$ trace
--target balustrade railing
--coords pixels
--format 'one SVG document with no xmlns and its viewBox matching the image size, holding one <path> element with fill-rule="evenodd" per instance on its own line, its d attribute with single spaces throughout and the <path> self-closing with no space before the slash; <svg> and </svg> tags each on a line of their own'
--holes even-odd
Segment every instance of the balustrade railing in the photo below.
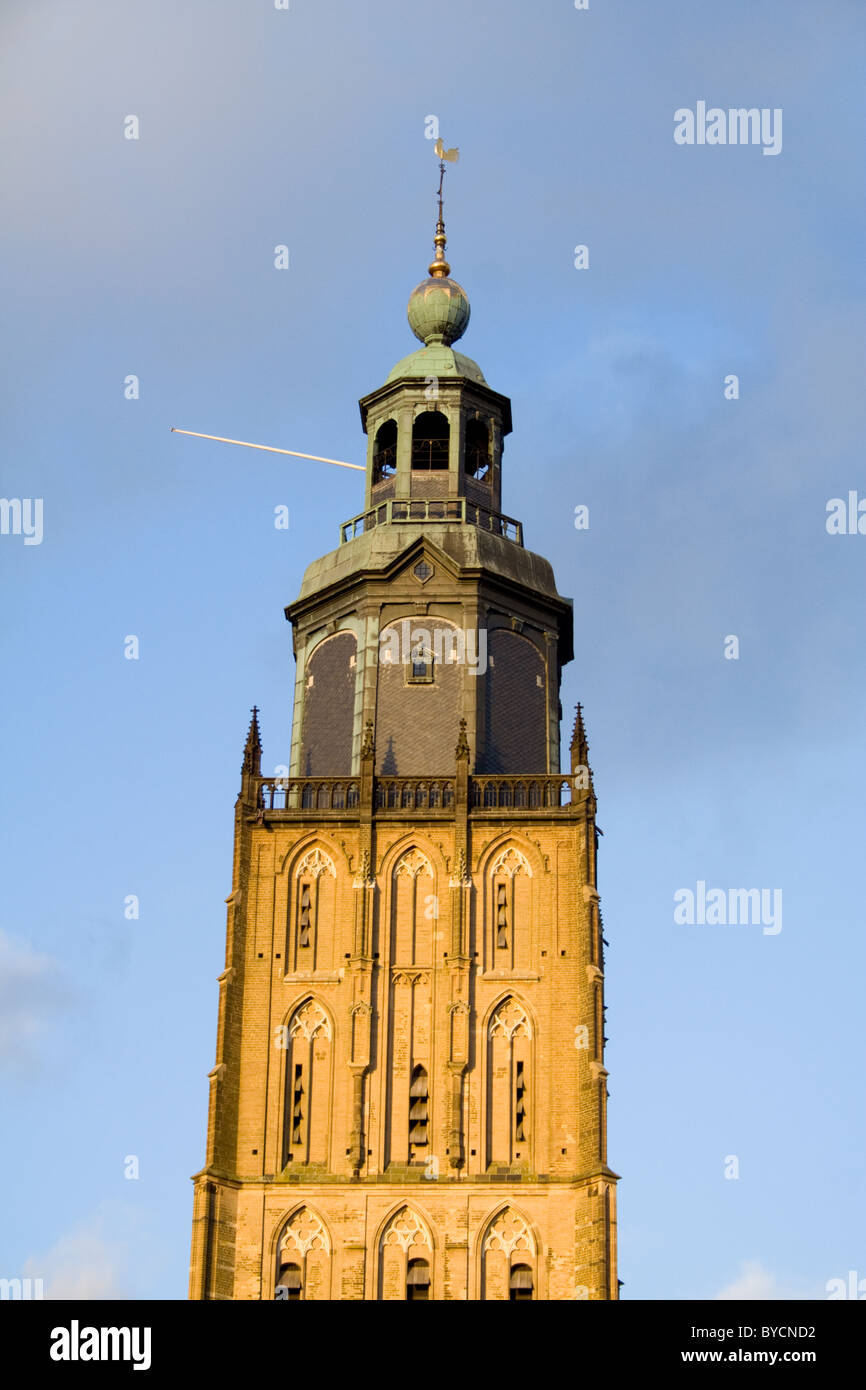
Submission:
<svg viewBox="0 0 866 1390">
<path fill-rule="evenodd" d="M 572 804 L 572 779 L 566 775 L 470 776 L 468 780 L 468 808 L 471 813 L 568 809 Z M 316 814 L 322 812 L 357 813 L 361 803 L 361 778 L 261 778 L 256 779 L 258 804 L 261 810 Z M 425 778 L 373 777 L 372 804 L 376 812 L 421 813 L 449 812 L 455 807 L 456 779 L 452 777 Z"/>
<path fill-rule="evenodd" d="M 329 811 L 352 811 L 360 805 L 360 785 L 357 779 L 311 779 L 261 779 L 259 791 L 259 804 L 263 809 L 274 810 Z"/>
<path fill-rule="evenodd" d="M 380 525 L 410 521 L 428 523 L 446 522 L 473 525 L 523 546 L 522 523 L 514 519 L 479 505 L 464 497 L 445 499 L 388 499 L 344 523 L 340 531 L 340 540 L 342 544 Z"/>
<path fill-rule="evenodd" d="M 572 782 L 570 777 L 557 775 L 530 776 L 473 776 L 470 780 L 470 807 L 474 810 L 490 810 L 509 809 L 520 810 L 543 809 L 557 809 L 571 805 Z"/>
<path fill-rule="evenodd" d="M 454 779 L 407 779 L 387 777 L 380 777 L 375 780 L 374 805 L 378 810 L 425 811 L 449 810 L 454 804 Z"/>
</svg>

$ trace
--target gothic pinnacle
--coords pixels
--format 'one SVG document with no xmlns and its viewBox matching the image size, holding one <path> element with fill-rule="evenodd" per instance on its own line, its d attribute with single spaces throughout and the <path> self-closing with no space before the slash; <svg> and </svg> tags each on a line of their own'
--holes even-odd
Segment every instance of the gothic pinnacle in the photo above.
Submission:
<svg viewBox="0 0 866 1390">
<path fill-rule="evenodd" d="M 242 769 L 242 774 L 259 776 L 261 772 L 261 755 L 262 749 L 258 719 L 258 708 L 253 706 L 251 712 L 251 719 L 244 749 Z"/>
<path fill-rule="evenodd" d="M 589 765 L 588 754 L 589 747 L 583 717 L 582 704 L 578 703 L 576 707 L 576 713 L 570 746 L 572 773 L 580 769 L 585 769 L 585 786 L 592 788 L 592 773 Z"/>
</svg>

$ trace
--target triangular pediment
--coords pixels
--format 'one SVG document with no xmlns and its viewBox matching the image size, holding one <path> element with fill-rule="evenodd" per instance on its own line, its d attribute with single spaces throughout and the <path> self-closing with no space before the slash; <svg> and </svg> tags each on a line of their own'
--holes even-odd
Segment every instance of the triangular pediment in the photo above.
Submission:
<svg viewBox="0 0 866 1390">
<path fill-rule="evenodd" d="M 380 571 L 380 577 L 391 580 L 409 574 L 418 585 L 419 589 L 423 589 L 437 575 L 443 575 L 452 580 L 458 580 L 461 575 L 461 567 L 458 562 L 437 544 L 429 534 L 424 534 L 405 548 L 384 568 Z M 425 574 L 425 565 L 431 572 Z"/>
</svg>

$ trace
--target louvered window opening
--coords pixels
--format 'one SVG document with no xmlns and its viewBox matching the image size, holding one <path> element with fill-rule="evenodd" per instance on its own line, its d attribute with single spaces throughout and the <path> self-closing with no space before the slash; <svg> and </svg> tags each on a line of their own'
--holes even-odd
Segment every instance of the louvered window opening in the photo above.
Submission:
<svg viewBox="0 0 866 1390">
<path fill-rule="evenodd" d="M 306 948 L 310 947 L 311 925 L 311 896 L 309 884 L 303 884 L 301 889 L 299 927 L 299 947 Z"/>
<path fill-rule="evenodd" d="M 410 1088 L 409 1124 L 410 1128 L 409 1137 L 410 1143 L 416 1146 L 426 1146 L 428 1142 L 428 1109 L 429 1087 L 427 1072 L 423 1067 L 417 1066 L 413 1073 Z"/>
<path fill-rule="evenodd" d="M 300 1291 L 302 1287 L 302 1278 L 300 1268 L 294 1264 L 288 1266 L 284 1266 L 280 1273 L 277 1285 L 287 1288 L 290 1292 L 294 1290 Z"/>
<path fill-rule="evenodd" d="M 499 883 L 496 890 L 496 911 L 497 949 L 508 949 L 508 916 L 507 887 L 505 883 Z"/>
<path fill-rule="evenodd" d="M 296 1064 L 294 1074 L 292 1124 L 292 1144 L 301 1144 L 303 1140 L 303 1102 L 304 1098 L 303 1075 L 303 1069 L 301 1064 Z"/>
<path fill-rule="evenodd" d="M 407 1288 L 406 1297 L 408 1301 L 423 1300 L 429 1300 L 430 1272 L 428 1261 L 421 1259 L 409 1261 L 407 1272 Z"/>
<path fill-rule="evenodd" d="M 525 1129 L 526 1121 L 526 1094 L 525 1069 L 523 1061 L 517 1061 L 516 1066 L 515 1089 L 515 1142 L 524 1142 L 526 1135 Z"/>
</svg>

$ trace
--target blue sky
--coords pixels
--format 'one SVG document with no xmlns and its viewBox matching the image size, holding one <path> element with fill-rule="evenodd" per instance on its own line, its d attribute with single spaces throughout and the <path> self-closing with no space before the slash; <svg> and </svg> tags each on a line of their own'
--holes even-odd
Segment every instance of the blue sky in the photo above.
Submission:
<svg viewBox="0 0 866 1390">
<path fill-rule="evenodd" d="M 608 955 L 609 1156 L 620 1183 L 620 1269 L 624 1298 L 824 1297 L 828 1279 L 865 1272 L 862 1057 L 865 537 L 826 534 L 826 501 L 866 487 L 863 462 L 864 12 L 856 0 L 646 1 L 438 4 L 242 0 L 7 2 L 1 21 L 3 360 L 3 496 L 45 499 L 42 544 L 3 534 L 4 889 L 0 917 L 0 1080 L 5 1127 L 0 1275 L 45 1277 L 54 1295 L 185 1297 L 194 1172 L 202 1165 L 241 749 L 252 702 L 261 706 L 265 768 L 287 761 L 294 668 L 284 606 L 363 500 L 359 474 L 169 434 L 170 424 L 363 462 L 358 403 L 413 346 L 404 305 L 430 259 L 436 172 L 425 116 L 462 152 L 447 189 L 448 257 L 473 306 L 463 347 L 514 405 L 502 500 L 575 602 L 575 659 L 564 676 L 565 737 L 577 698 L 585 707 L 603 831 L 600 877 Z M 673 111 L 697 104 L 783 109 L 783 150 L 676 145 Z M 782 889 L 784 927 L 676 925 L 673 894 L 697 884 Z M 290 270 L 274 270 L 275 245 L 290 247 Z M 139 636 L 140 660 L 123 659 L 127 634 Z M 573 268 L 574 245 L 589 246 L 589 269 Z M 289 531 L 272 526 L 277 505 L 290 507 Z M 140 140 L 123 138 L 127 115 L 139 116 Z M 590 507 L 589 530 L 572 526 L 578 504 Z M 139 896 L 139 920 L 124 919 L 126 895 Z M 139 400 L 123 398 L 127 375 L 139 376 Z M 740 377 L 739 400 L 724 399 L 729 373 Z M 739 660 L 724 659 L 727 635 L 739 636 Z M 125 1156 L 138 1156 L 140 1178 L 124 1178 Z"/>
</svg>

